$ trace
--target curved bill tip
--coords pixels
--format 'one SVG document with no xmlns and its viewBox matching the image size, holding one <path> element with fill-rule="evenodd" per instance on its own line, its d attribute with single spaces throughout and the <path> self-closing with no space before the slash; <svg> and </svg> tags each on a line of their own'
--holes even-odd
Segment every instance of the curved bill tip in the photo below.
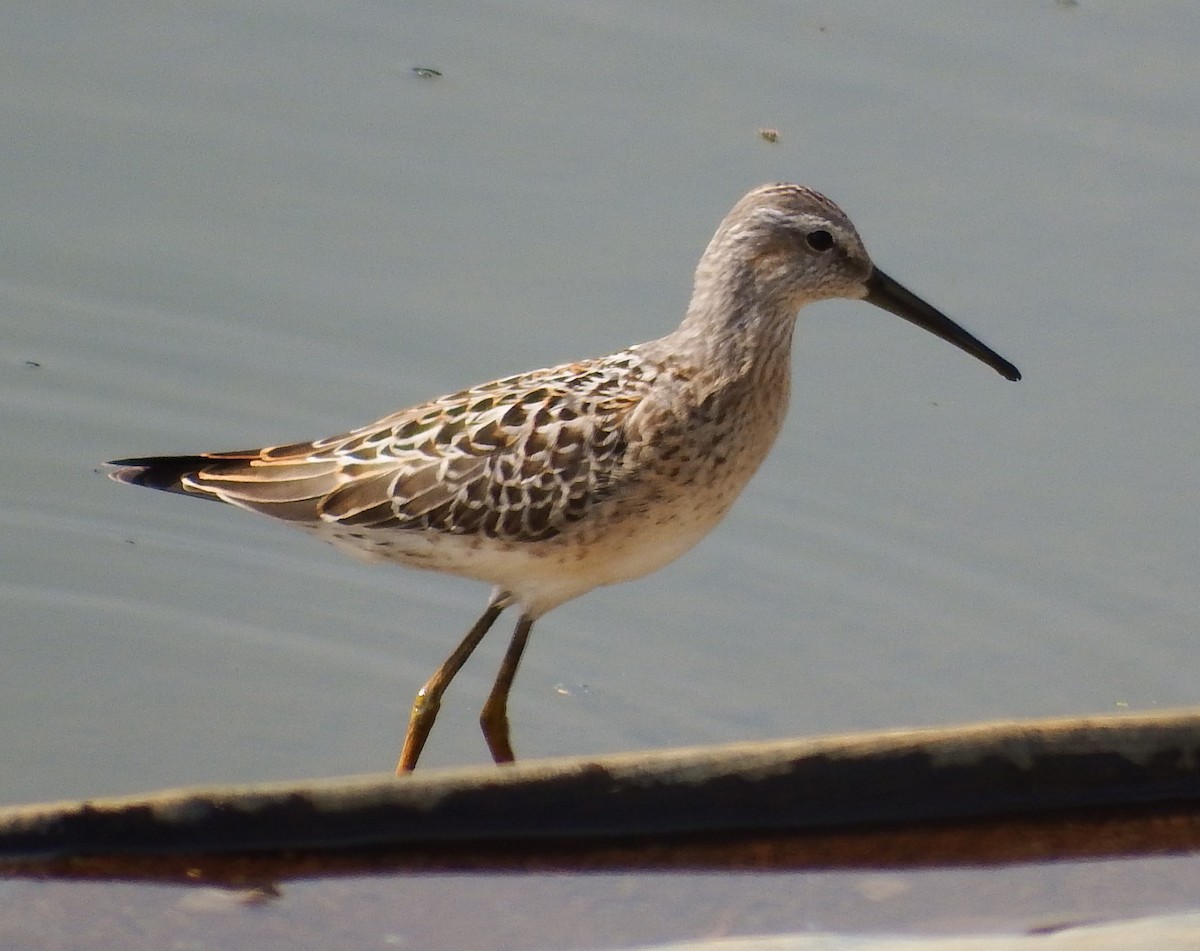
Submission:
<svg viewBox="0 0 1200 951">
<path fill-rule="evenodd" d="M 1021 380 L 1021 374 L 1017 367 L 1002 357 L 948 317 L 911 292 L 877 268 L 873 269 L 866 283 L 867 293 L 864 300 L 905 319 L 943 339 L 975 357 L 1011 381 Z"/>
</svg>

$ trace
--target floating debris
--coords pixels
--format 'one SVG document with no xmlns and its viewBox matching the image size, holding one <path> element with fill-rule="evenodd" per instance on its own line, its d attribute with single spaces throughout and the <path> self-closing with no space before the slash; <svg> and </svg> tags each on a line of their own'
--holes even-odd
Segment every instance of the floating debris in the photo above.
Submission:
<svg viewBox="0 0 1200 951">
<path fill-rule="evenodd" d="M 764 140 L 770 143 L 777 143 L 779 140 L 779 132 L 776 128 L 759 128 L 758 132 L 759 136 Z"/>
<path fill-rule="evenodd" d="M 438 70 L 430 67 L 416 66 L 411 69 L 419 78 L 440 78 L 443 74 Z"/>
</svg>

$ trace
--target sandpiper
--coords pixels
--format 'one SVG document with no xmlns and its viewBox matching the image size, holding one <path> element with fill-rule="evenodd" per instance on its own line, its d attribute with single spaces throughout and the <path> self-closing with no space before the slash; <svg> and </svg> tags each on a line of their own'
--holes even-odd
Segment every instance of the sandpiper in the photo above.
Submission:
<svg viewBox="0 0 1200 951">
<path fill-rule="evenodd" d="M 426 402 L 342 435 L 262 449 L 115 460 L 112 479 L 227 503 L 291 523 L 356 554 L 485 581 L 494 586 L 486 610 L 415 697 L 396 772 L 413 770 L 434 722 L 446 688 L 505 607 L 518 606 L 520 618 L 480 717 L 484 738 L 496 763 L 513 761 L 506 701 L 532 626 L 546 612 L 594 588 L 654 572 L 692 547 L 723 518 L 777 438 L 789 401 L 791 340 L 798 310 L 808 303 L 829 298 L 864 299 L 945 339 L 1015 382 L 1019 369 L 874 266 L 850 220 L 834 203 L 811 189 L 789 183 L 758 187 L 739 200 L 722 222 L 697 265 L 692 300 L 680 325 L 664 337 L 607 356 L 522 373 Z"/>
</svg>

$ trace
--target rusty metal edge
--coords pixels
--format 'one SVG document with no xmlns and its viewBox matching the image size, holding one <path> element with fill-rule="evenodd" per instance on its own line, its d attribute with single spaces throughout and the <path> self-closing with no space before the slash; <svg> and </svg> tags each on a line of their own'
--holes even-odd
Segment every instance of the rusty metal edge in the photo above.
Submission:
<svg viewBox="0 0 1200 951">
<path fill-rule="evenodd" d="M 792 867 L 867 861 L 915 864 L 1021 860 L 1022 855 L 1043 856 L 1049 840 L 1061 856 L 1092 854 L 1095 848 L 1170 851 L 1196 848 L 1200 791 L 1200 712 L 1192 711 L 1010 722 L 527 762 L 512 766 L 428 771 L 401 778 L 375 776 L 246 786 L 179 789 L 146 795 L 0 808 L 0 874 L 114 874 L 121 865 L 191 881 L 185 870 L 224 867 L 224 877 L 253 866 L 256 878 L 312 874 L 314 869 L 540 867 L 677 867 L 773 863 Z"/>
</svg>

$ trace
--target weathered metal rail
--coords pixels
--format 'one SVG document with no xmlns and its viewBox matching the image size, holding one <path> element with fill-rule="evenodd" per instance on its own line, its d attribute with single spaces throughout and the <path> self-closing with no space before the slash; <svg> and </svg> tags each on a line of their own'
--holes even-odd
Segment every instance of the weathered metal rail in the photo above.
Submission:
<svg viewBox="0 0 1200 951">
<path fill-rule="evenodd" d="M 0 808 L 0 874 L 140 878 L 236 883 L 385 869 L 499 869 L 875 867 L 989 863 L 1193 850 L 1200 845 L 1200 712 L 1015 722 L 530 762 L 501 767 L 419 771 L 403 778 L 375 776 L 249 786 L 183 789 L 138 796 Z"/>
</svg>

